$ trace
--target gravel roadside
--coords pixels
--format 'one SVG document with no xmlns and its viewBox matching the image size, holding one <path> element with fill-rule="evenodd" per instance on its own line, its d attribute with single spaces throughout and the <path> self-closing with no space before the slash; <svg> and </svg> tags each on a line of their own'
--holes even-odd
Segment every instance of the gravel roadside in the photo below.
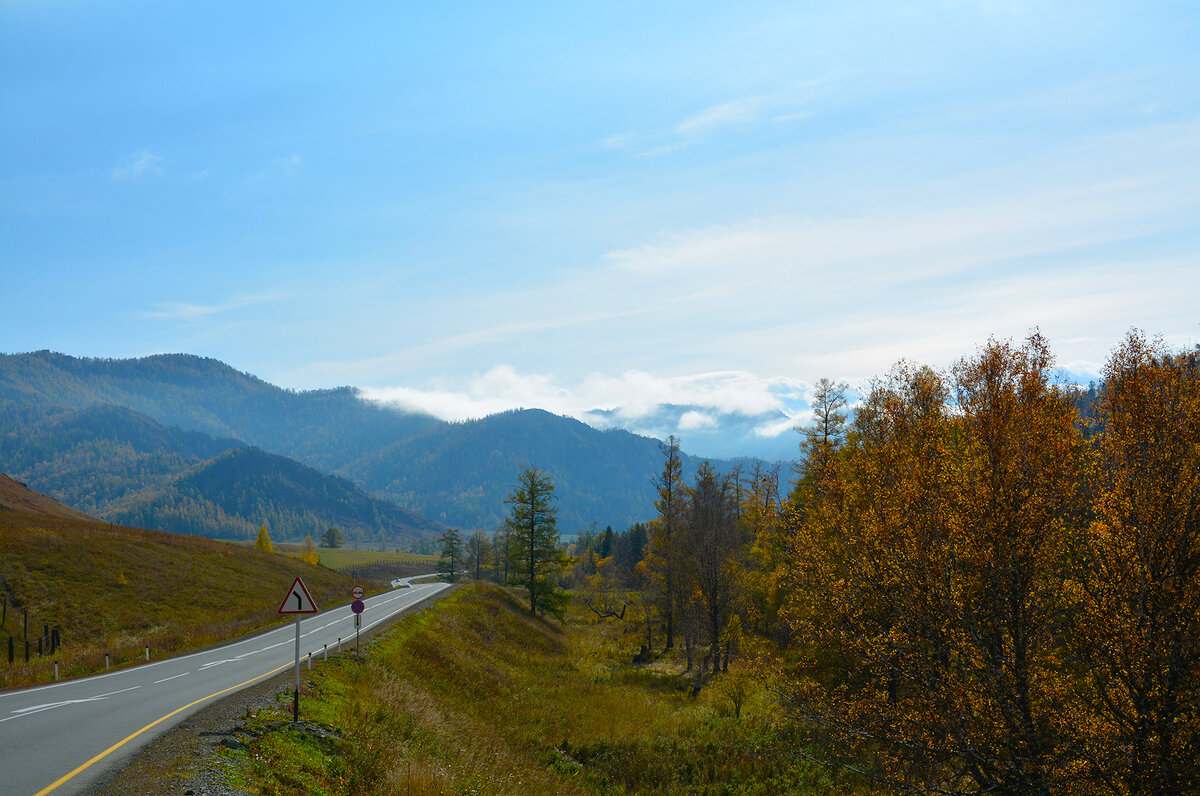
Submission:
<svg viewBox="0 0 1200 796">
<path fill-rule="evenodd" d="M 294 673 L 289 670 L 215 702 L 203 708 L 138 752 L 121 768 L 87 792 L 87 796 L 129 796 L 133 794 L 158 794 L 176 796 L 239 796 L 247 792 L 229 786 L 225 771 L 236 764 L 225 750 L 239 748 L 250 735 L 244 721 L 255 712 L 278 704 L 282 694 L 290 705 Z M 398 614 L 396 619 L 421 610 L 432 602 L 454 592 L 459 587 L 452 587 Z M 368 654 L 375 636 L 391 626 L 391 622 L 363 634 L 364 654 Z M 320 665 L 314 658 L 314 668 Z"/>
</svg>

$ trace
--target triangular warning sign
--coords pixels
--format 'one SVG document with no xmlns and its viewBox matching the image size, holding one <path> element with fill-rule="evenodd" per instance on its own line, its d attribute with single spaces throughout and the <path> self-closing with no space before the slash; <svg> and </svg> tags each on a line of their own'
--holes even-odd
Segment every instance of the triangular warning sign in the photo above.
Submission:
<svg viewBox="0 0 1200 796">
<path fill-rule="evenodd" d="M 307 590 L 300 577 L 297 577 L 277 613 L 286 615 L 299 614 L 316 614 L 318 610 L 315 602 Z"/>
</svg>

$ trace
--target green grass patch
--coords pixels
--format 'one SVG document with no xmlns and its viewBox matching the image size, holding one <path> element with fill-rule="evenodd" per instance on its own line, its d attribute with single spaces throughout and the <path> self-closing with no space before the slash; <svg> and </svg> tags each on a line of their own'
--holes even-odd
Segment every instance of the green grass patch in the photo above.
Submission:
<svg viewBox="0 0 1200 796">
<path fill-rule="evenodd" d="M 386 582 L 396 578 L 437 571 L 438 557 L 413 553 L 341 549 L 317 548 L 318 559 L 321 565 L 345 574 L 357 571 L 361 579 L 371 579 Z M 276 551 L 298 556 L 304 550 L 301 545 L 275 544 Z"/>
<path fill-rule="evenodd" d="M 300 576 L 321 608 L 349 601 L 350 579 L 325 567 L 308 565 L 285 555 L 260 553 L 248 548 L 202 538 L 51 517 L 41 517 L 0 511 L 0 597 L 7 603 L 0 635 L 0 688 L 52 680 L 54 660 L 58 660 L 62 677 L 102 672 L 106 652 L 113 667 L 144 660 L 145 646 L 157 658 L 221 641 L 285 621 L 276 611 L 296 576 Z M 56 654 L 24 660 L 24 612 L 28 610 L 30 639 L 41 637 L 45 626 L 61 627 L 62 647 Z M 17 661 L 7 663 L 7 637 L 16 638 Z"/>
<path fill-rule="evenodd" d="M 311 782 L 311 792 L 338 794 L 570 794 L 575 793 L 752 794 L 848 792 L 848 785 L 800 758 L 797 745 L 762 694 L 745 702 L 740 719 L 733 716 L 717 679 L 694 698 L 674 660 L 638 668 L 627 662 L 637 647 L 636 631 L 614 623 L 590 623 L 580 614 L 569 614 L 566 625 L 530 617 L 516 594 L 488 584 L 477 583 L 400 622 L 361 659 L 343 655 L 313 672 L 301 701 L 302 725 L 289 728 L 287 704 L 254 718 L 262 732 L 240 756 L 240 784 L 258 793 L 291 793 L 295 782 Z"/>
</svg>

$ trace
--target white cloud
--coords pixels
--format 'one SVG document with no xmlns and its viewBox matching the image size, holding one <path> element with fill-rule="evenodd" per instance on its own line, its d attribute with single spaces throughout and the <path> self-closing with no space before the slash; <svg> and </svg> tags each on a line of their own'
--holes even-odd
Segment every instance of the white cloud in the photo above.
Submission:
<svg viewBox="0 0 1200 796">
<path fill-rule="evenodd" d="M 717 421 L 710 415 L 694 410 L 689 410 L 681 416 L 678 424 L 678 428 L 681 432 L 702 429 L 712 429 L 717 427 Z"/>
<path fill-rule="evenodd" d="M 159 302 L 154 304 L 154 309 L 137 313 L 137 317 L 146 320 L 167 320 L 196 321 L 259 304 L 276 300 L 282 296 L 277 293 L 264 293 L 264 294 L 236 296 L 222 303 L 205 305 L 183 302 Z"/>
<path fill-rule="evenodd" d="M 706 373 L 679 377 L 659 377 L 633 370 L 616 377 L 594 374 L 579 382 L 565 386 L 547 374 L 523 374 L 505 364 L 457 385 L 419 389 L 407 387 L 363 388 L 360 394 L 368 400 L 431 414 L 444 420 L 461 421 L 516 408 L 540 408 L 599 426 L 617 425 L 632 426 L 640 419 L 650 417 L 665 405 L 691 407 L 680 416 L 679 429 L 717 428 L 718 423 L 713 414 L 741 414 L 753 417 L 783 413 L 789 417 L 806 409 L 811 390 L 808 384 L 785 378 L 764 379 L 745 372 Z M 615 419 L 597 412 L 616 413 Z"/>
<path fill-rule="evenodd" d="M 124 157 L 114 166 L 111 172 L 112 180 L 132 180 L 161 175 L 165 161 L 164 157 L 153 153 L 147 150 L 140 150 Z"/>
</svg>

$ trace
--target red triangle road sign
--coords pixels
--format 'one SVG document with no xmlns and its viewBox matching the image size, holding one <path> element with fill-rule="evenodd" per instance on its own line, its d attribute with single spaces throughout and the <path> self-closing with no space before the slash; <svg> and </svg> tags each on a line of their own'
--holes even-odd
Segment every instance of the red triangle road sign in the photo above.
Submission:
<svg viewBox="0 0 1200 796">
<path fill-rule="evenodd" d="M 286 615 L 303 614 L 314 614 L 318 612 L 317 605 L 307 590 L 301 578 L 297 576 L 292 586 L 280 607 L 277 613 Z"/>
</svg>

